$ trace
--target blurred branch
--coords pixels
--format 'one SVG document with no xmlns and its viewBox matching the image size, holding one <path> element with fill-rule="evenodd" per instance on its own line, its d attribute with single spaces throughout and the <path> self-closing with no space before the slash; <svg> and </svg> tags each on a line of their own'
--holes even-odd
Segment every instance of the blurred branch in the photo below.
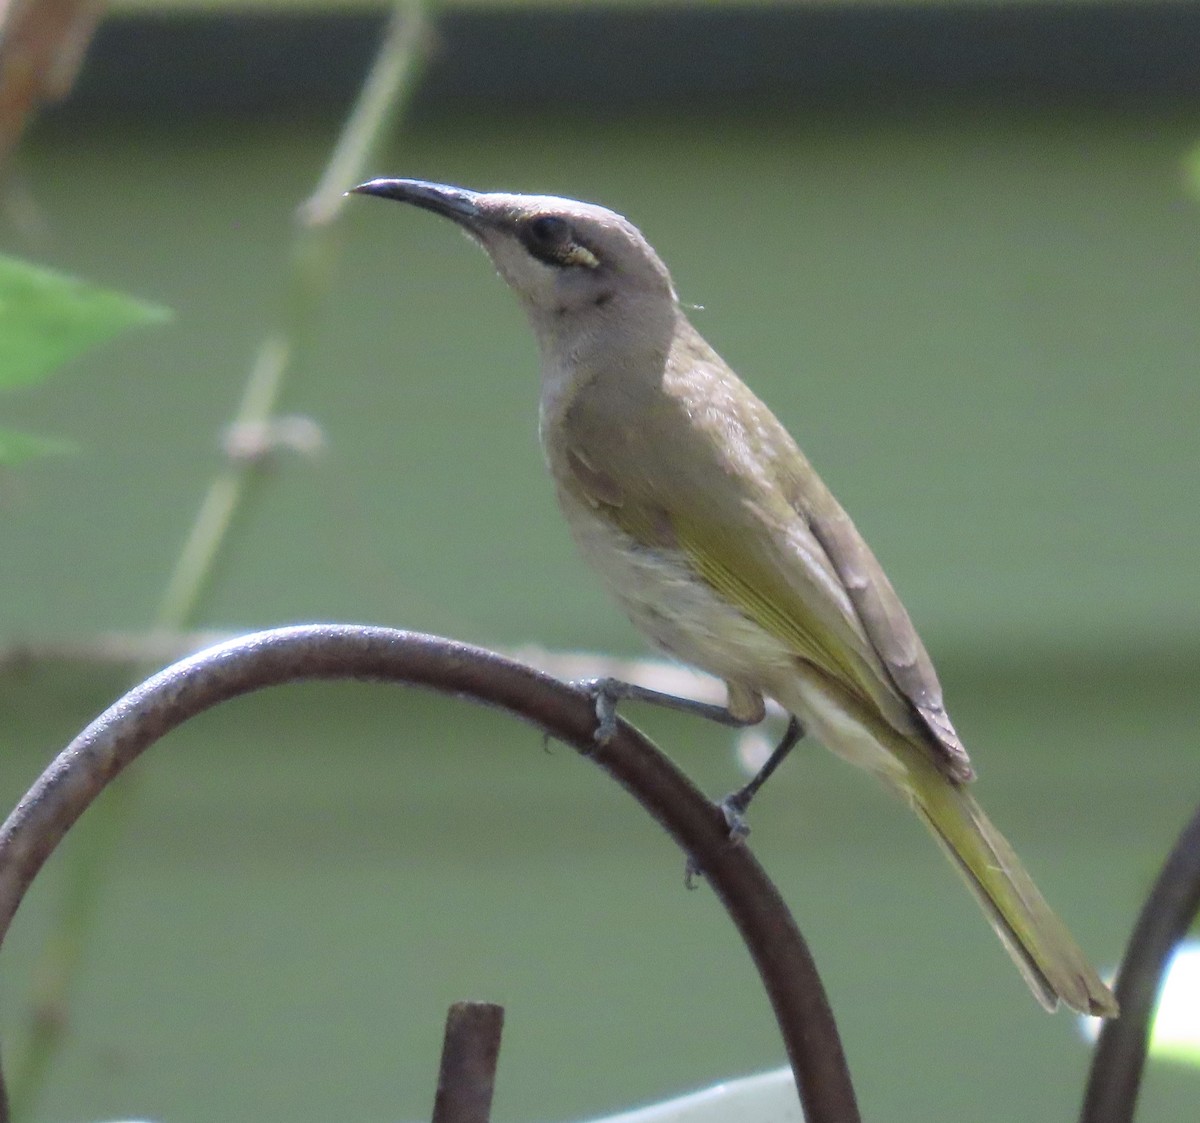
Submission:
<svg viewBox="0 0 1200 1123">
<path fill-rule="evenodd" d="M 0 673 L 48 664 L 65 663 L 132 668 L 174 661 L 240 634 L 232 631 L 159 629 L 145 632 L 105 632 L 74 637 L 9 641 L 0 645 Z M 554 676 L 568 680 L 610 677 L 701 701 L 720 703 L 726 691 L 722 683 L 711 676 L 663 659 L 614 656 L 588 651 L 554 651 L 533 644 L 500 651 Z"/>
<path fill-rule="evenodd" d="M 363 177 L 376 149 L 415 88 L 425 50 L 432 36 L 423 0 L 401 0 L 393 10 L 374 63 L 312 195 L 295 213 L 295 234 L 284 289 L 282 321 L 263 338 L 245 386 L 242 400 L 228 431 L 236 436 L 268 426 L 277 408 L 290 367 L 313 326 L 317 307 L 329 284 L 332 251 L 330 228 L 343 209 L 342 193 Z M 246 502 L 250 488 L 262 477 L 260 460 L 254 456 L 234 455 L 212 481 L 195 518 L 154 619 L 154 629 L 180 629 L 194 618 L 215 574 L 215 563 L 240 507 Z"/>
<path fill-rule="evenodd" d="M 0 642 L 0 675 L 47 664 L 77 663 L 86 665 L 135 668 L 159 665 L 176 660 L 240 634 L 232 631 L 202 630 L 194 631 L 157 630 L 141 632 L 116 631 L 71 637 Z M 718 705 L 725 700 L 726 688 L 719 679 L 684 665 L 653 657 L 621 657 L 593 651 L 555 651 L 534 644 L 498 649 L 501 653 L 565 680 L 613 678 L 669 694 Z M 772 699 L 765 700 L 769 716 L 783 720 L 788 715 Z"/>
<path fill-rule="evenodd" d="M 108 632 L 72 637 L 30 640 L 14 640 L 0 646 L 0 673 L 29 670 L 42 665 L 67 664 L 127 669 L 158 665 L 173 661 L 231 637 L 232 633 L 217 631 L 176 632 L 159 630 L 151 632 Z"/>
<path fill-rule="evenodd" d="M 268 432 L 282 395 L 287 373 L 315 323 L 317 308 L 330 280 L 333 251 L 330 229 L 341 209 L 340 193 L 362 178 L 376 150 L 415 87 L 430 34 L 426 0 L 397 0 L 372 67 L 311 198 L 297 210 L 290 264 L 284 280 L 280 323 L 266 334 L 251 368 L 237 413 L 228 430 L 233 444 L 202 500 L 153 619 L 153 633 L 177 632 L 196 619 L 213 580 L 219 558 L 238 514 L 263 476 L 264 456 L 245 455 L 246 434 Z M 129 815 L 133 792 L 124 784 L 105 804 L 88 845 L 72 856 L 59 917 L 34 976 L 40 983 L 31 1000 L 33 1009 L 26 1054 L 14 1080 L 14 1098 L 22 1107 L 32 1102 L 61 1043 L 66 1024 L 67 999 L 93 927 L 98 886 L 115 853 L 120 826 Z"/>
<path fill-rule="evenodd" d="M 21 672 L 45 664 L 75 664 L 132 668 L 163 665 L 235 636 L 234 632 L 202 631 L 156 631 L 152 632 L 110 632 L 84 636 L 0 643 L 0 674 Z M 501 653 L 564 680 L 612 678 L 660 692 L 711 704 L 723 704 L 727 692 L 723 683 L 708 674 L 663 659 L 614 656 L 598 652 L 578 651 L 554 651 L 533 644 L 499 649 Z M 776 744 L 767 727 L 761 725 L 733 732 L 736 760 L 748 777 L 757 774 Z M 788 718 L 782 708 L 770 698 L 766 703 L 769 718 L 781 722 Z"/>
<path fill-rule="evenodd" d="M 504 709 L 571 746 L 603 768 L 641 803 L 704 873 L 734 921 L 755 962 L 782 1033 L 808 1123 L 855 1123 L 860 1118 L 834 1018 L 808 948 L 779 894 L 744 843 L 732 844 L 724 817 L 656 747 L 621 719 L 612 741 L 596 744 L 594 702 L 589 694 L 497 654 L 436 637 L 388 629 L 357 626 L 311 625 L 258 633 L 220 645 L 166 669 L 130 692 L 84 730 L 50 765 L 0 828 L 0 943 L 30 882 L 70 827 L 119 773 L 157 740 L 192 717 L 224 701 L 270 686 L 301 681 L 344 679 L 383 681 L 419 686 Z M 0 1101 L 0 1123 L 10 1123 L 7 1108 Z M 712 1012 L 715 1026 L 721 1023 L 720 1011 Z"/>
<path fill-rule="evenodd" d="M 1116 980 L 1115 993 L 1121 1012 L 1120 1018 L 1103 1022 L 1092 1063 L 1079 1123 L 1130 1123 L 1133 1118 L 1151 1034 L 1153 1017 L 1164 976 L 1176 947 L 1184 939 L 1200 908 L 1200 809 L 1180 835 L 1164 865 L 1136 923 Z"/>
<path fill-rule="evenodd" d="M 70 92 L 105 6 L 98 0 L 0 0 L 0 167 L 5 166 L 37 108 L 43 103 L 59 100 Z"/>
</svg>

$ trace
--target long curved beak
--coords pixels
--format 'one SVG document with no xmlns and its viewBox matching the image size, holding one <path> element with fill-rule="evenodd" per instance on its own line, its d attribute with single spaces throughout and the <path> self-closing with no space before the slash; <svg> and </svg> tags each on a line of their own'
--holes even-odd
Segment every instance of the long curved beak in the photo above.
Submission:
<svg viewBox="0 0 1200 1123">
<path fill-rule="evenodd" d="M 408 203 L 444 216 L 470 229 L 475 229 L 483 213 L 477 201 L 479 197 L 478 193 L 462 188 L 412 179 L 377 178 L 354 187 L 351 192 L 382 197 Z"/>
</svg>

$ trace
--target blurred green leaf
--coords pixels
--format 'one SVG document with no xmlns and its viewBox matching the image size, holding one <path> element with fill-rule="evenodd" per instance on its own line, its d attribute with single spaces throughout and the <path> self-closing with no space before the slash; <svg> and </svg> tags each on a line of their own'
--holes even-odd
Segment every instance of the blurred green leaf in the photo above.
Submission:
<svg viewBox="0 0 1200 1123">
<path fill-rule="evenodd" d="M 70 454 L 78 451 L 78 446 L 69 441 L 32 434 L 0 429 L 0 466 L 12 466 L 41 456 Z"/>
<path fill-rule="evenodd" d="M 169 310 L 0 254 L 0 388 L 36 384 L 68 360 L 131 327 L 169 320 Z"/>
</svg>

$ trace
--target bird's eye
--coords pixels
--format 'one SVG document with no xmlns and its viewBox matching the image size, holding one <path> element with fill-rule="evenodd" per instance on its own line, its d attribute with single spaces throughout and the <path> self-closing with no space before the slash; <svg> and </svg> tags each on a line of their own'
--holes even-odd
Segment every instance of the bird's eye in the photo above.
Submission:
<svg viewBox="0 0 1200 1123">
<path fill-rule="evenodd" d="M 598 268 L 599 261 L 595 254 L 580 242 L 576 233 L 569 221 L 554 214 L 543 214 L 530 218 L 518 227 L 518 237 L 532 256 L 545 264 L 560 268 L 573 267 Z"/>
<path fill-rule="evenodd" d="M 533 240 L 541 246 L 548 247 L 568 243 L 571 239 L 571 232 L 568 223 L 562 218 L 552 215 L 542 215 L 532 219 L 528 225 L 529 234 Z"/>
</svg>

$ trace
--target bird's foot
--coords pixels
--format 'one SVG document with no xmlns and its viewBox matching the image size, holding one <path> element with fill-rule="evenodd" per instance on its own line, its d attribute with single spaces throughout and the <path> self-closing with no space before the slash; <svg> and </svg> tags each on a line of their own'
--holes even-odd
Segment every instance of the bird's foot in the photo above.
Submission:
<svg viewBox="0 0 1200 1123">
<path fill-rule="evenodd" d="M 745 789 L 743 788 L 722 800 L 718 805 L 728 828 L 730 842 L 735 843 L 743 841 L 750 833 L 750 828 L 745 813 L 749 802 L 749 798 L 743 798 Z"/>
<path fill-rule="evenodd" d="M 738 801 L 739 791 L 726 798 L 718 804 L 728 828 L 728 840 L 731 845 L 739 844 L 750 834 L 750 827 L 744 815 L 744 806 Z M 704 872 L 692 855 L 688 855 L 685 865 L 684 882 L 686 888 L 691 891 L 697 888 L 697 881 L 704 878 Z"/>
<path fill-rule="evenodd" d="M 578 681 L 572 684 L 584 690 L 592 697 L 597 723 L 593 738 L 598 745 L 603 745 L 610 741 L 617 731 L 617 703 L 630 696 L 626 689 L 632 685 L 610 677 L 598 678 Z"/>
</svg>

